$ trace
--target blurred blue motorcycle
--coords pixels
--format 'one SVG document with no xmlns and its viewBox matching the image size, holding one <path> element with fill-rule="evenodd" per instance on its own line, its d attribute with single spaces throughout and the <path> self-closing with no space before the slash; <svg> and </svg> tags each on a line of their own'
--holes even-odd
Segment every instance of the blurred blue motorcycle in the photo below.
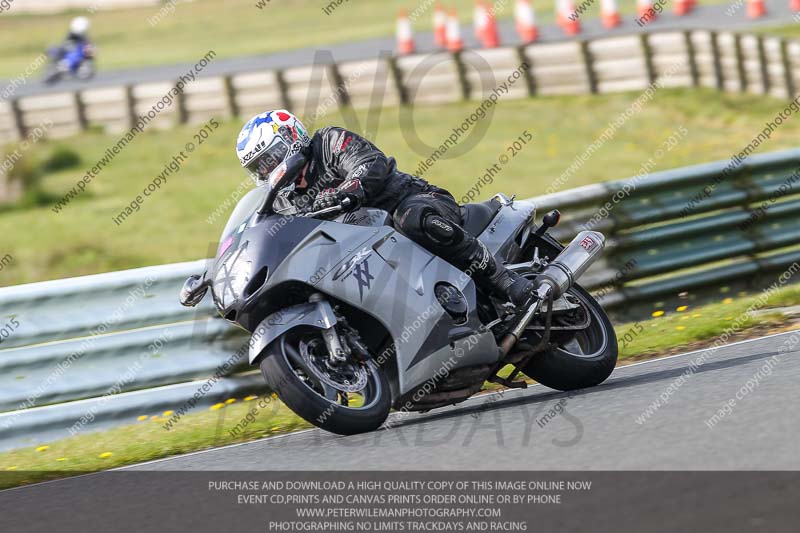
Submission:
<svg viewBox="0 0 800 533">
<path fill-rule="evenodd" d="M 48 84 L 53 84 L 65 77 L 70 77 L 81 80 L 91 79 L 95 74 L 95 47 L 87 41 L 73 42 L 63 45 L 49 48 L 47 52 L 50 59 L 45 75 L 44 82 Z"/>
</svg>

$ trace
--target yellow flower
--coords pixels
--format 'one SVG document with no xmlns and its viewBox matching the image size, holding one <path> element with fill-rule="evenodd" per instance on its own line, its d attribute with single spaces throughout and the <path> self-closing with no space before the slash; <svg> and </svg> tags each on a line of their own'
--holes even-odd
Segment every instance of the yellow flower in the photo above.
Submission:
<svg viewBox="0 0 800 533">
<path fill-rule="evenodd" d="M 38 452 L 43 452 L 49 449 L 49 446 L 47 445 L 43 445 L 36 448 L 37 453 Z"/>
<path fill-rule="evenodd" d="M 676 325 L 676 330 L 684 330 L 687 328 L 684 326 L 679 326 L 681 325 L 677 326 Z"/>
<path fill-rule="evenodd" d="M 276 426 L 271 428 L 271 431 L 276 431 L 281 429 L 281 427 L 280 426 Z"/>
<path fill-rule="evenodd" d="M 695 313 L 690 316 L 693 318 L 698 318 L 702 316 L 701 313 Z"/>
<path fill-rule="evenodd" d="M 230 398 L 225 401 L 225 404 L 231 404 L 237 401 L 235 398 Z"/>
<path fill-rule="evenodd" d="M 656 318 L 659 317 L 663 316 L 665 314 L 663 310 L 659 310 L 652 313 L 652 317 Z"/>
<path fill-rule="evenodd" d="M 58 458 L 57 461 L 60 462 L 66 461 L 68 459 L 65 457 L 60 457 L 62 458 Z"/>
<path fill-rule="evenodd" d="M 217 403 L 210 407 L 210 410 L 218 410 L 226 406 L 225 405 L 224 403 Z"/>
<path fill-rule="evenodd" d="M 157 415 L 153 415 L 155 416 L 150 417 L 150 420 L 155 421 L 161 420 L 160 419 Z"/>
<path fill-rule="evenodd" d="M 721 302 L 724 304 L 729 304 L 733 302 L 733 299 L 731 298 L 726 298 Z"/>
<path fill-rule="evenodd" d="M 102 459 L 105 459 L 110 457 L 113 455 L 112 452 L 102 452 L 98 457 Z"/>
<path fill-rule="evenodd" d="M 163 413 L 164 418 L 165 417 L 169 417 L 175 412 L 171 410 L 168 410 Z"/>
<path fill-rule="evenodd" d="M 148 419 L 149 417 L 146 415 L 142 415 L 136 418 L 138 419 L 136 420 L 140 421 L 144 421 Z"/>
<path fill-rule="evenodd" d="M 678 312 L 683 312 L 687 310 L 688 308 L 688 306 L 684 305 L 683 306 L 679 306 L 676 310 Z"/>
<path fill-rule="evenodd" d="M 251 401 L 258 398 L 258 396 L 254 395 L 250 395 L 246 397 L 245 396 L 244 401 Z"/>
</svg>

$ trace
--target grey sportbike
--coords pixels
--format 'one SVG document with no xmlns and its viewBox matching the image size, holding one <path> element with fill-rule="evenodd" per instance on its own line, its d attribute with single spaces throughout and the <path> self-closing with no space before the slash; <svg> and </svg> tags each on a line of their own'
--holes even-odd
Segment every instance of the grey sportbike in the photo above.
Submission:
<svg viewBox="0 0 800 533">
<path fill-rule="evenodd" d="M 615 330 L 601 306 L 576 282 L 602 253 L 606 241 L 601 233 L 583 230 L 566 248 L 546 232 L 558 222 L 559 212 L 549 212 L 537 226 L 535 204 L 499 194 L 487 202 L 463 205 L 464 230 L 477 237 L 508 267 L 534 281 L 536 289 L 528 304 L 519 309 L 480 290 L 468 274 L 422 248 L 394 228 L 390 213 L 365 207 L 348 213 L 344 204 L 316 211 L 301 211 L 279 192 L 296 179 L 303 162 L 292 156 L 239 202 L 224 230 L 214 264 L 205 274 L 189 277 L 180 294 L 183 305 L 196 306 L 210 289 L 221 316 L 251 333 L 249 362 L 260 367 L 269 387 L 292 410 L 313 425 L 343 435 L 374 431 L 383 425 L 392 409 L 422 412 L 462 402 L 480 391 L 487 381 L 518 389 L 527 386 L 520 373 L 546 386 L 565 392 L 600 385 L 614 369 L 618 353 Z"/>
</svg>

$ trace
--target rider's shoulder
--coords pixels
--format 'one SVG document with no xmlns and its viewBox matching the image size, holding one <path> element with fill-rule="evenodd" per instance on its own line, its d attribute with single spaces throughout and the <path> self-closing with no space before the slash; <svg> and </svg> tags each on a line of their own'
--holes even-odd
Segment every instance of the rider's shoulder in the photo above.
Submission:
<svg viewBox="0 0 800 533">
<path fill-rule="evenodd" d="M 341 135 L 342 133 L 349 134 L 353 134 L 355 133 L 343 127 L 337 126 L 326 126 L 321 128 L 315 132 L 315 136 L 319 135 L 324 138 L 328 138 L 335 135 Z"/>
</svg>

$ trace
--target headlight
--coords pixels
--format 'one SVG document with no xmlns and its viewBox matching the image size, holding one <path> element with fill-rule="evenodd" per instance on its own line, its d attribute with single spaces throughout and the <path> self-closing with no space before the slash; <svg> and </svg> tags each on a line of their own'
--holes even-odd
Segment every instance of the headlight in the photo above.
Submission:
<svg viewBox="0 0 800 533">
<path fill-rule="evenodd" d="M 216 274 L 214 282 L 214 291 L 220 304 L 225 308 L 227 308 L 239 299 L 250 280 L 250 276 L 252 267 L 252 262 L 244 259 L 243 250 L 238 253 L 234 253 L 220 268 Z"/>
</svg>

